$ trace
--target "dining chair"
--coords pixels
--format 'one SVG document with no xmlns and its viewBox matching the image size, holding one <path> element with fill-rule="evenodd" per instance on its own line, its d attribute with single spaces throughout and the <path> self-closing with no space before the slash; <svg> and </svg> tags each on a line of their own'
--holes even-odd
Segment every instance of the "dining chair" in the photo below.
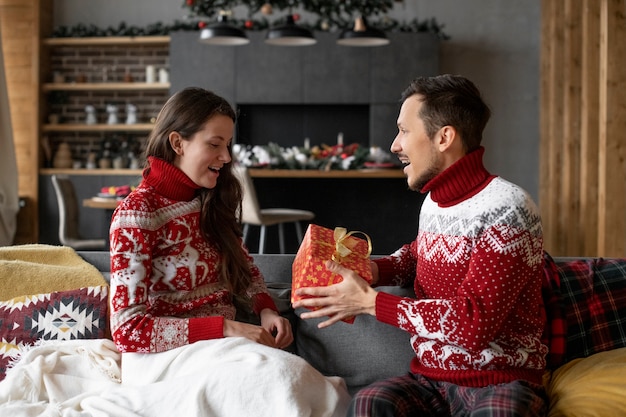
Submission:
<svg viewBox="0 0 626 417">
<path fill-rule="evenodd" d="M 242 185 L 243 192 L 242 213 L 243 235 L 244 243 L 246 240 L 250 225 L 259 226 L 260 230 L 259 246 L 258 253 L 263 254 L 265 249 L 266 231 L 267 226 L 278 225 L 279 249 L 281 254 L 285 253 L 284 223 L 293 223 L 299 244 L 302 242 L 303 236 L 301 221 L 310 221 L 315 217 L 315 213 L 311 211 L 291 208 L 261 208 L 257 196 L 254 184 L 246 166 L 240 165 L 235 165 L 234 169 L 239 178 Z"/>
<path fill-rule="evenodd" d="M 66 176 L 58 175 L 52 175 L 51 178 L 57 201 L 59 213 L 59 223 L 58 236 L 61 244 L 79 250 L 108 250 L 107 239 L 86 239 L 81 236 L 79 230 L 79 207 L 74 186 L 70 178 Z"/>
</svg>

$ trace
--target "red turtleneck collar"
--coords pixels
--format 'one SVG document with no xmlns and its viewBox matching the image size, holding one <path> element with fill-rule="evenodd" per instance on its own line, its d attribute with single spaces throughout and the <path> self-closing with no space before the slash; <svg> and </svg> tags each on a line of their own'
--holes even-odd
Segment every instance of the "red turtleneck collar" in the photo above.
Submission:
<svg viewBox="0 0 626 417">
<path fill-rule="evenodd" d="M 480 147 L 469 153 L 442 172 L 426 184 L 421 191 L 423 193 L 430 192 L 431 199 L 441 207 L 450 207 L 475 195 L 490 183 L 496 176 L 491 174 L 485 169 L 482 159 L 484 152 L 484 147 Z"/>
<path fill-rule="evenodd" d="M 184 173 L 178 168 L 162 159 L 151 156 L 148 157 L 149 169 L 144 170 L 143 175 L 144 181 L 149 185 L 155 188 L 158 193 L 170 199 L 180 201 L 191 201 L 195 196 L 197 190 L 202 188 L 196 184 Z"/>
</svg>

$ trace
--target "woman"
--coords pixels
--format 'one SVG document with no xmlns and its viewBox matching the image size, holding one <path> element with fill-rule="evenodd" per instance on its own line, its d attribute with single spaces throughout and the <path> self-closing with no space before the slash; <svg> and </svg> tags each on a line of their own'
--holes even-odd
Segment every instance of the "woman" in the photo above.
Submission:
<svg viewBox="0 0 626 417">
<path fill-rule="evenodd" d="M 232 170 L 231 145 L 236 114 L 226 100 L 208 91 L 198 88 L 188 88 L 172 96 L 161 110 L 146 147 L 147 166 L 141 184 L 120 205 L 114 213 L 110 231 L 111 253 L 111 330 L 114 341 L 121 352 L 162 352 L 202 340 L 240 336 L 271 347 L 284 348 L 292 342 L 293 338 L 289 321 L 278 314 L 277 309 L 266 289 L 262 275 L 243 246 L 239 221 L 242 195 L 241 187 Z M 250 307 L 260 316 L 261 326 L 235 321 L 235 299 Z"/>
<path fill-rule="evenodd" d="M 125 402 L 141 415 L 230 416 L 343 416 L 350 400 L 343 379 L 323 376 L 300 357 L 281 350 L 293 341 L 290 322 L 279 315 L 261 274 L 243 244 L 239 216 L 241 212 L 242 189 L 232 170 L 231 144 L 236 114 L 226 100 L 204 89 L 188 88 L 173 95 L 161 110 L 146 147 L 147 164 L 141 184 L 115 210 L 110 230 L 111 252 L 111 280 L 110 311 L 112 338 L 122 355 L 122 382 L 125 386 L 123 398 L 117 397 L 113 403 Z M 246 306 L 260 316 L 260 326 L 235 321 L 236 306 Z"/>
</svg>

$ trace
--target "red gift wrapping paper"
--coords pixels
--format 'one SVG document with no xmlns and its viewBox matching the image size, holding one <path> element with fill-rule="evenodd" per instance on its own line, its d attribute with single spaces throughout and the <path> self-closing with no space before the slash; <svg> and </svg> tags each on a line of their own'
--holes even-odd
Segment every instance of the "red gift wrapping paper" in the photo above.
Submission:
<svg viewBox="0 0 626 417">
<path fill-rule="evenodd" d="M 328 286 L 341 282 L 343 279 L 341 275 L 328 271 L 325 265 L 326 261 L 333 260 L 345 267 L 354 271 L 369 283 L 373 282 L 370 263 L 371 245 L 369 237 L 364 234 L 365 240 L 354 235 L 361 232 L 349 232 L 344 228 L 338 227 L 333 230 L 314 224 L 310 224 L 296 255 L 292 267 L 292 286 L 291 299 L 292 303 L 303 298 L 309 298 L 308 296 L 302 297 L 295 294 L 296 289 L 303 287 L 309 287 Z M 354 323 L 354 317 L 342 320 L 347 323 Z"/>
</svg>

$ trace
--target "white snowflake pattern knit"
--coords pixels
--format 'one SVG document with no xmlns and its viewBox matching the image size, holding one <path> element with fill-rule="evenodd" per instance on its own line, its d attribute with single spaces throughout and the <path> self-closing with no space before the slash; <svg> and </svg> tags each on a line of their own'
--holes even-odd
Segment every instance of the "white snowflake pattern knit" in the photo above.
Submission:
<svg viewBox="0 0 626 417">
<path fill-rule="evenodd" d="M 411 371 L 436 380 L 446 381 L 465 386 L 483 386 L 523 379 L 540 384 L 548 348 L 540 342 L 544 325 L 541 289 L 543 255 L 541 222 L 537 207 L 527 193 L 516 185 L 488 173 L 482 163 L 483 147 L 467 155 L 427 184 L 422 191 L 429 192 L 421 208 L 418 234 L 415 241 L 404 246 L 390 256 L 377 260 L 380 278 L 378 285 L 403 285 L 413 281 L 417 299 L 403 298 L 380 292 L 376 301 L 377 319 L 408 331 L 413 335 L 411 342 L 416 354 L 411 364 Z"/>
</svg>

